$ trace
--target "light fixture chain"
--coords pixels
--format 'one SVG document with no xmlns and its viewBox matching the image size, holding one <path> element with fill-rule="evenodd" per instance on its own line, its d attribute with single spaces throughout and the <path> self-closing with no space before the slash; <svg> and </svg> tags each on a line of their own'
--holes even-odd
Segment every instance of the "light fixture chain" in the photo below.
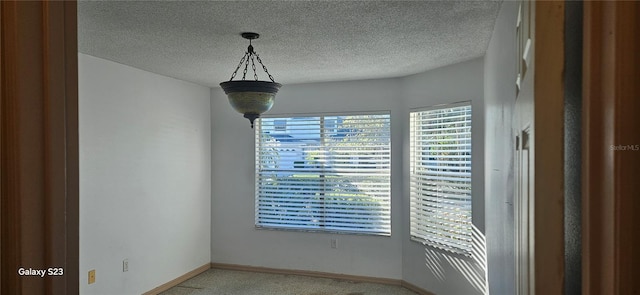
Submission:
<svg viewBox="0 0 640 295">
<path fill-rule="evenodd" d="M 254 52 L 254 54 L 259 63 L 262 65 L 263 69 L 266 73 L 271 81 L 275 83 L 275 81 L 271 74 L 270 74 L 257 53 L 258 52 Z"/>
<path fill-rule="evenodd" d="M 258 81 L 258 77 L 257 75 L 255 63 L 254 57 L 255 56 L 251 55 L 251 59 L 252 69 L 254 73 L 254 77 L 256 81 Z"/>
<path fill-rule="evenodd" d="M 247 53 L 245 53 L 245 54 L 241 59 L 237 67 L 234 72 L 233 72 L 231 76 L 230 81 L 236 76 L 237 72 L 241 66 L 245 61 L 245 60 L 247 57 Z"/>
<path fill-rule="evenodd" d="M 242 80 L 244 81 L 246 77 L 246 75 L 248 68 L 249 62 L 249 58 L 246 58 L 245 63 L 245 68 L 244 68 Z M 249 52 L 245 53 L 249 56 L 250 56 Z"/>
</svg>

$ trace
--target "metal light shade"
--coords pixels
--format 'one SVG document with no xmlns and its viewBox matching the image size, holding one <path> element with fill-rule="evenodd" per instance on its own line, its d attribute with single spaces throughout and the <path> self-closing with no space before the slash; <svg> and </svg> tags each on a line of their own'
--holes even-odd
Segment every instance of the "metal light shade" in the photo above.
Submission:
<svg viewBox="0 0 640 295">
<path fill-rule="evenodd" d="M 246 32 L 241 34 L 242 37 L 249 40 L 249 44 L 248 48 L 234 72 L 233 72 L 229 81 L 219 83 L 226 94 L 231 105 L 238 112 L 244 114 L 245 118 L 249 119 L 253 129 L 255 119 L 259 118 L 261 114 L 271 109 L 273 105 L 276 93 L 282 85 L 276 82 L 263 63 L 260 57 L 251 44 L 251 40 L 259 38 L 259 34 L 251 32 Z M 255 60 L 257 60 L 271 81 L 259 81 L 257 73 Z M 233 79 L 244 63 L 244 68 L 242 80 L 233 81 Z M 245 80 L 250 62 L 255 80 Z"/>
<path fill-rule="evenodd" d="M 274 82 L 241 80 L 239 81 L 229 81 L 220 83 L 220 85 L 226 94 L 231 105 L 237 112 L 244 114 L 244 117 L 250 120 L 252 128 L 255 119 L 260 117 L 261 114 L 271 109 L 273 105 L 276 94 L 281 86 L 281 84 Z"/>
</svg>

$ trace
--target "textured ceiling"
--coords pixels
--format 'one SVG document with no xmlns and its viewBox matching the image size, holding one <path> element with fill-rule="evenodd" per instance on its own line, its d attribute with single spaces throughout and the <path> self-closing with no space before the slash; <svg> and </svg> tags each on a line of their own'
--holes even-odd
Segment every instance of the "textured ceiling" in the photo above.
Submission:
<svg viewBox="0 0 640 295">
<path fill-rule="evenodd" d="M 486 50 L 501 2 L 491 1 L 79 1 L 78 8 L 79 52 L 139 68 L 148 71 L 216 88 L 220 82 L 227 81 L 248 46 L 248 41 L 239 36 L 241 32 L 256 32 L 262 35 L 252 43 L 275 80 L 283 84 L 396 77 L 412 74 L 482 56 Z M 264 72 L 259 70 L 259 79 L 266 80 Z"/>
</svg>

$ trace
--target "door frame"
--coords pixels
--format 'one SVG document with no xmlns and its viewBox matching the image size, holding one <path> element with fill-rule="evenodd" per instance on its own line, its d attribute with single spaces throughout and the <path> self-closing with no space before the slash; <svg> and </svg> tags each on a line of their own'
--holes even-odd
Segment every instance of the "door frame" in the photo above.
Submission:
<svg viewBox="0 0 640 295">
<path fill-rule="evenodd" d="M 0 189 L 2 197 L 0 204 L 0 275 L 1 281 L 0 290 L 2 294 L 77 294 L 79 290 L 79 247 L 78 102 L 77 35 L 77 7 L 75 1 L 8 1 L 0 1 L 0 91 L 1 95 L 0 112 Z M 17 272 L 20 267 L 47 270 L 51 268 L 62 269 L 62 275 L 22 276 Z"/>
<path fill-rule="evenodd" d="M 636 129 L 640 124 L 640 58 L 640 42 L 635 29 L 640 27 L 640 1 L 584 1 L 583 44 L 582 187 L 582 294 L 640 294 L 640 273 L 636 265 L 640 262 L 640 254 L 637 250 L 640 246 L 640 224 L 637 213 L 640 209 L 640 200 L 637 196 L 640 189 L 640 136 Z"/>
<path fill-rule="evenodd" d="M 2 294 L 78 294 L 79 281 L 78 264 L 78 141 L 77 126 L 77 14 L 75 1 L 45 2 L 2 1 L 0 5 L 0 63 L 2 67 L 0 89 L 2 99 L 0 107 L 0 187 L 3 199 L 0 203 L 1 285 Z M 632 126 L 640 126 L 640 104 L 640 84 L 635 83 L 638 77 L 640 44 L 632 29 L 639 26 L 640 10 L 638 2 L 605 2 L 585 1 L 584 8 L 583 114 L 583 182 L 583 294 L 608 294 L 637 292 L 640 282 L 635 264 L 640 260 L 636 250 L 640 245 L 637 218 L 633 216 L 640 208 L 640 199 L 631 197 L 640 190 L 639 174 L 640 152 L 633 150 L 612 150 L 610 146 L 635 146 L 640 144 L 639 134 L 633 132 Z M 555 226 L 563 226 L 554 218 L 543 220 L 539 210 L 550 209 L 557 218 L 559 208 L 547 198 L 539 198 L 543 182 L 541 176 L 559 167 L 546 168 L 536 161 L 536 211 L 536 227 L 541 229 L 550 222 Z M 64 268 L 65 276 L 31 281 L 16 275 L 17 265 L 25 262 L 49 266 L 53 263 Z M 544 29 L 558 28 L 560 17 L 551 10 L 541 9 L 543 5 L 564 5 L 559 2 L 537 1 L 536 6 L 537 15 L 536 28 L 539 43 Z M 561 277 L 553 278 L 559 271 L 554 264 L 536 268 L 536 293 L 545 281 L 554 286 L 562 286 Z M 536 264 L 562 261 L 555 250 L 550 253 L 536 251 Z M 557 250 L 564 247 L 557 243 L 558 235 L 555 228 L 548 241 L 541 241 L 537 234 L 536 249 L 548 244 Z M 19 85 L 41 88 L 41 93 L 30 99 Z M 537 87 L 545 76 L 536 73 L 536 105 L 544 99 Z M 44 143 L 34 146 L 24 139 L 33 137 Z M 45 172 L 37 175 L 27 173 L 31 169 L 40 169 Z M 41 37 L 28 41 L 22 33 Z M 44 255 L 27 257 L 31 250 Z M 41 153 L 36 162 L 28 156 Z M 536 144 L 538 157 L 542 154 L 540 144 Z M 537 56 L 544 56 L 542 50 L 536 47 Z M 537 62 L 536 66 L 541 72 L 543 67 Z"/>
<path fill-rule="evenodd" d="M 534 120 L 535 128 L 533 141 L 534 149 L 534 204 L 533 213 L 534 223 L 533 235 L 534 245 L 533 256 L 534 272 L 533 285 L 535 294 L 564 294 L 564 78 L 564 46 L 565 5 L 564 1 L 535 1 L 535 37 L 534 42 L 535 52 L 534 62 L 535 66 L 534 89 Z"/>
</svg>

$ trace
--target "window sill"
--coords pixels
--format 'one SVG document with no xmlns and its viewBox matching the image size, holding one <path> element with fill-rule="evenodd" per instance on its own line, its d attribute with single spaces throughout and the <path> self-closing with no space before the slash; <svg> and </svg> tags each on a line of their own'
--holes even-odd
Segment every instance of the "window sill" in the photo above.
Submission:
<svg viewBox="0 0 640 295">
<path fill-rule="evenodd" d="M 309 228 L 310 229 L 296 228 L 274 227 L 261 226 L 257 225 L 255 227 L 256 230 L 278 231 L 289 232 L 295 232 L 318 233 L 334 234 L 345 235 L 370 236 L 391 237 L 391 233 L 373 233 L 367 232 L 347 231 L 329 230 Z"/>
</svg>

